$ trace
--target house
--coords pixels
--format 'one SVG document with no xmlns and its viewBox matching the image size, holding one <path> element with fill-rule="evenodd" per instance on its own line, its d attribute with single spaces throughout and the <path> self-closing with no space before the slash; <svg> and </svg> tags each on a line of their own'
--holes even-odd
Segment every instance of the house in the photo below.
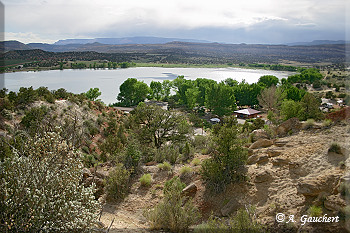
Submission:
<svg viewBox="0 0 350 233">
<path fill-rule="evenodd" d="M 152 100 L 149 100 L 145 101 L 145 104 L 148 105 L 156 105 L 161 107 L 162 109 L 167 110 L 168 110 L 168 102 L 156 101 Z"/>
<path fill-rule="evenodd" d="M 133 109 L 134 111 L 134 107 L 115 107 L 115 109 L 117 109 L 123 112 L 124 113 L 129 114 Z"/>
<path fill-rule="evenodd" d="M 256 109 L 246 108 L 248 109 L 243 109 L 235 111 L 234 112 L 238 119 L 239 118 L 248 119 L 252 118 L 256 118 L 260 112 L 261 111 L 254 110 Z"/>
</svg>

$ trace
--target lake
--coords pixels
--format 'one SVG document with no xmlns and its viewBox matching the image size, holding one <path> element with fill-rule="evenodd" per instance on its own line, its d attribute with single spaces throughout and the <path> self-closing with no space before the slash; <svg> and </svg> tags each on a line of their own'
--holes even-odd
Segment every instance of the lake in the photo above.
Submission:
<svg viewBox="0 0 350 233">
<path fill-rule="evenodd" d="M 114 103 L 119 92 L 119 86 L 128 78 L 136 78 L 143 81 L 148 84 L 152 81 L 172 80 L 181 75 L 184 75 L 186 79 L 206 78 L 221 81 L 230 78 L 234 79 L 240 82 L 244 79 L 249 83 L 257 82 L 260 77 L 264 75 L 273 75 L 279 78 L 285 78 L 296 73 L 290 72 L 233 68 L 173 68 L 151 67 L 135 67 L 137 68 L 118 69 L 112 70 L 104 69 L 92 70 L 88 69 L 76 70 L 55 70 L 35 72 L 22 72 L 6 73 L 4 77 L 5 81 L 5 87 L 10 91 L 18 91 L 20 87 L 28 87 L 33 86 L 35 89 L 41 86 L 47 87 L 51 90 L 55 90 L 61 88 L 65 88 L 68 92 L 79 93 L 85 92 L 92 87 L 98 87 L 102 93 L 100 97 L 103 102 L 107 104 Z"/>
</svg>

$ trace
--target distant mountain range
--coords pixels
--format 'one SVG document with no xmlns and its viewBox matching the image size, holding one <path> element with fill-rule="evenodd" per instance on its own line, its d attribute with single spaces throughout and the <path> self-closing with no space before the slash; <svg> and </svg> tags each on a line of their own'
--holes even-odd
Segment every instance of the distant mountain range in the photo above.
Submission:
<svg viewBox="0 0 350 233">
<path fill-rule="evenodd" d="M 174 38 L 150 37 L 125 37 L 123 38 L 106 38 L 84 39 L 67 39 L 58 41 L 53 44 L 39 43 L 31 43 L 25 44 L 18 41 L 8 41 L 0 42 L 0 48 L 2 51 L 21 50 L 41 49 L 45 51 L 56 52 L 83 51 L 110 52 L 126 52 L 127 50 L 138 51 L 150 47 L 153 49 L 156 45 L 162 47 L 166 44 L 173 43 L 183 43 L 188 45 L 193 44 L 202 44 L 204 45 L 217 44 L 209 41 L 201 40 Z M 306 46 L 329 45 L 333 45 L 350 43 L 349 41 L 340 40 L 336 41 L 328 40 L 317 40 L 310 42 L 305 42 L 287 43 L 286 46 Z M 229 44 L 221 44 L 225 46 Z M 245 43 L 240 45 L 246 45 Z"/>
<path fill-rule="evenodd" d="M 315 40 L 311 42 L 300 42 L 288 43 L 285 45 L 292 46 L 313 46 L 317 45 L 334 44 L 341 44 L 350 43 L 350 41 L 340 40 Z"/>
<path fill-rule="evenodd" d="M 183 42 L 205 43 L 211 43 L 210 41 L 202 40 L 188 39 L 174 38 L 152 37 L 125 37 L 123 38 L 106 38 L 84 39 L 70 39 L 60 40 L 54 43 L 54 45 L 58 45 L 79 44 L 87 44 L 96 43 L 114 45 L 136 44 L 163 44 L 176 41 Z"/>
</svg>

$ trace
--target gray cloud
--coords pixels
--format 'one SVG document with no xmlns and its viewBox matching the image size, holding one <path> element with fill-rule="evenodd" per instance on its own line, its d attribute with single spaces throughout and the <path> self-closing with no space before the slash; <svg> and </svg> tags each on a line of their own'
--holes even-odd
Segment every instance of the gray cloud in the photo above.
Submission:
<svg viewBox="0 0 350 233">
<path fill-rule="evenodd" d="M 275 0 L 265 1 L 256 0 L 236 1 L 218 0 L 214 1 L 182 0 L 165 2 L 158 0 L 113 1 L 109 0 L 92 1 L 72 0 L 68 1 L 58 0 L 5 0 L 5 21 L 6 39 L 17 39 L 27 42 L 40 40 L 44 42 L 52 42 L 59 39 L 74 38 L 141 36 L 139 35 L 202 39 L 230 43 L 273 43 L 292 42 L 304 40 L 310 41 L 317 39 L 345 39 L 346 29 L 349 34 L 350 27 L 346 25 L 345 2 L 341 0 L 325 1 L 302 0 L 286 1 Z"/>
</svg>

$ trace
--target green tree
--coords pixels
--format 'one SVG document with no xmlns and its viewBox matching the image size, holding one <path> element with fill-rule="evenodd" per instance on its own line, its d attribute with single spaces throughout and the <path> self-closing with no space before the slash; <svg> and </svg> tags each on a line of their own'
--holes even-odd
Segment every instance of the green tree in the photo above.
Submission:
<svg viewBox="0 0 350 233">
<path fill-rule="evenodd" d="M 192 110 L 196 105 L 198 96 L 200 92 L 199 92 L 198 88 L 194 87 L 192 88 L 187 89 L 185 93 L 186 97 L 187 107 Z"/>
<path fill-rule="evenodd" d="M 286 100 L 282 102 L 280 114 L 282 116 L 283 120 L 287 120 L 291 118 L 296 117 L 300 118 L 302 116 L 304 109 L 301 103 L 293 100 Z"/>
<path fill-rule="evenodd" d="M 210 158 L 206 160 L 202 163 L 202 167 L 201 171 L 202 177 L 206 183 L 207 187 L 213 191 L 217 192 L 221 192 L 225 189 L 226 185 L 234 181 L 241 179 L 243 175 L 242 168 L 246 162 L 248 155 L 246 149 L 242 147 L 243 143 L 238 134 L 239 132 L 236 119 L 232 118 L 229 118 L 224 125 L 220 127 L 218 124 L 217 128 L 213 132 L 214 136 L 213 141 L 215 144 L 215 148 Z"/>
<path fill-rule="evenodd" d="M 237 85 L 236 85 L 233 87 L 235 96 L 237 101 L 237 104 L 240 106 L 244 106 L 246 105 L 251 106 L 256 105 L 259 103 L 257 97 L 260 94 L 263 87 L 255 83 L 251 84 L 246 83 L 244 79 L 242 82 Z"/>
<path fill-rule="evenodd" d="M 148 85 L 143 82 L 139 81 L 135 78 L 128 78 L 120 87 L 120 93 L 119 93 L 117 98 L 121 106 L 133 106 L 145 100 L 149 92 L 149 88 Z"/>
<path fill-rule="evenodd" d="M 236 101 L 233 88 L 222 83 L 216 84 L 218 83 L 211 83 L 207 89 L 206 96 L 206 107 L 211 110 L 212 110 L 214 114 L 216 114 L 221 117 L 228 114 L 232 113 L 236 108 Z"/>
<path fill-rule="evenodd" d="M 310 93 L 306 93 L 302 99 L 301 102 L 303 109 L 301 116 L 301 120 L 305 120 L 310 119 L 319 120 L 323 118 L 323 114 L 319 108 L 321 103 L 320 101 L 316 99 L 314 95 Z"/>
<path fill-rule="evenodd" d="M 195 87 L 196 85 L 198 92 L 197 99 L 196 103 L 197 101 L 198 106 L 205 106 L 206 98 L 207 89 L 211 86 L 209 85 L 213 85 L 217 84 L 217 82 L 213 80 L 202 78 L 197 78 L 195 81 Z"/>
<path fill-rule="evenodd" d="M 156 81 L 152 81 L 150 84 L 150 93 L 151 99 L 156 99 L 158 101 L 161 99 L 163 94 L 162 83 Z"/>
<path fill-rule="evenodd" d="M 273 86 L 277 86 L 278 82 L 279 84 L 279 80 L 276 76 L 270 75 L 265 75 L 260 77 L 257 84 L 261 85 L 261 86 L 269 88 L 269 87 Z"/>
<path fill-rule="evenodd" d="M 194 87 L 194 85 L 193 81 L 184 79 L 184 76 L 179 76 L 172 82 L 178 99 L 179 104 L 187 106 L 187 100 L 186 91 L 189 89 Z"/>
<path fill-rule="evenodd" d="M 169 80 L 163 80 L 162 84 L 163 98 L 166 102 L 167 101 L 170 95 L 172 86 L 172 82 Z"/>
<path fill-rule="evenodd" d="M 101 91 L 100 93 L 99 88 L 90 88 L 85 94 L 88 99 L 92 101 L 94 101 L 101 95 Z"/>
<path fill-rule="evenodd" d="M 141 142 L 150 143 L 154 144 L 158 148 L 168 141 L 182 141 L 186 139 L 187 135 L 190 131 L 189 125 L 183 115 L 179 113 L 165 110 L 160 107 L 156 105 L 147 105 L 143 103 L 140 103 L 137 108 L 135 108 L 131 115 L 133 124 L 135 124 L 134 129 L 135 133 L 139 138 Z"/>
</svg>

